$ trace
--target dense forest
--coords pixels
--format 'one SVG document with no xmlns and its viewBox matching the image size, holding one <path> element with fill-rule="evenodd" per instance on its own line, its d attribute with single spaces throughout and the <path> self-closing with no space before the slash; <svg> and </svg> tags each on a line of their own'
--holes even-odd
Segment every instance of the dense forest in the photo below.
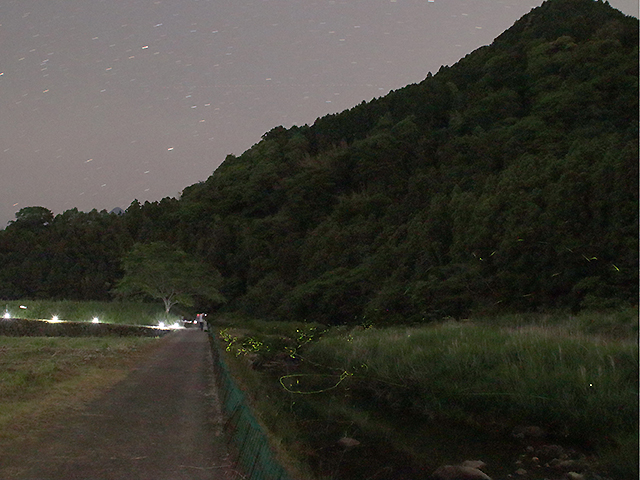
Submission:
<svg viewBox="0 0 640 480">
<path fill-rule="evenodd" d="M 224 309 L 262 318 L 319 321 L 327 324 L 409 322 L 508 311 L 608 308 L 638 302 L 638 19 L 622 14 L 604 2 L 589 0 L 549 0 L 526 15 L 493 42 L 420 82 L 301 127 L 276 127 L 239 157 L 231 156 L 205 181 L 185 188 L 180 197 L 141 204 L 135 200 L 122 215 L 71 210 L 55 216 L 42 206 L 22 209 L 0 235 L 0 298 L 111 299 L 115 284 L 122 276 L 121 258 L 138 242 L 164 241 L 202 260 L 223 276 Z M 199 308 L 219 308 L 203 301 Z"/>
</svg>

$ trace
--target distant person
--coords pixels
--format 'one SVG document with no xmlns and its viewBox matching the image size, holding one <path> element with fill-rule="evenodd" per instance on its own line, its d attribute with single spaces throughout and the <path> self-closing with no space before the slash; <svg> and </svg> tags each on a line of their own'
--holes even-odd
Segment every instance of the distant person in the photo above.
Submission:
<svg viewBox="0 0 640 480">
<path fill-rule="evenodd" d="M 208 331 L 205 319 L 205 314 L 200 313 L 202 314 L 197 314 L 197 320 L 199 327 L 201 331 Z"/>
</svg>

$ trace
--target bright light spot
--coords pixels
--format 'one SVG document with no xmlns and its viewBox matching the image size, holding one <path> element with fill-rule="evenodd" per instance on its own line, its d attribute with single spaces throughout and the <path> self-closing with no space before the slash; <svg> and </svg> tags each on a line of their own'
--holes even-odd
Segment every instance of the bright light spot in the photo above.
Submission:
<svg viewBox="0 0 640 480">
<path fill-rule="evenodd" d="M 6 319 L 10 319 L 11 318 L 11 314 L 7 311 L 6 310 L 3 317 Z"/>
<path fill-rule="evenodd" d="M 23 305 L 20 305 L 19 308 L 22 309 L 27 309 L 27 307 Z"/>
<path fill-rule="evenodd" d="M 94 317 L 92 320 L 92 323 L 100 323 L 99 319 L 98 317 Z"/>
<path fill-rule="evenodd" d="M 170 147 L 169 149 L 168 147 L 168 151 L 173 151 L 174 149 L 174 147 Z"/>
<path fill-rule="evenodd" d="M 53 323 L 57 323 L 61 322 L 61 321 L 57 315 L 55 315 L 51 318 L 50 322 Z"/>
<path fill-rule="evenodd" d="M 172 329 L 177 329 L 184 328 L 177 322 L 176 322 L 169 327 Z"/>
<path fill-rule="evenodd" d="M 147 49 L 150 47 L 148 46 L 143 46 L 142 49 Z"/>
<path fill-rule="evenodd" d="M 165 323 L 161 321 L 160 321 L 158 325 L 160 329 L 161 328 L 165 328 Z"/>
<path fill-rule="evenodd" d="M 593 384 L 591 383 L 588 385 L 591 387 L 593 387 Z"/>
</svg>

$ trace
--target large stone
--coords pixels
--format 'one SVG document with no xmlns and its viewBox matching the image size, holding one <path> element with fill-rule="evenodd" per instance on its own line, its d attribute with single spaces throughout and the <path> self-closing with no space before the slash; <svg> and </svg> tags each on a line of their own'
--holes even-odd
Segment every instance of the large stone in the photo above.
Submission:
<svg viewBox="0 0 640 480">
<path fill-rule="evenodd" d="M 480 460 L 467 460 L 463 462 L 462 461 L 461 466 L 462 466 L 474 468 L 481 470 L 482 470 L 486 467 L 486 463 Z"/>
<path fill-rule="evenodd" d="M 454 466 L 452 465 L 446 465 L 438 468 L 432 475 L 434 480 L 491 480 L 490 477 L 477 468 L 461 465 Z"/>
<path fill-rule="evenodd" d="M 358 440 L 348 437 L 344 437 L 340 439 L 339 439 L 337 443 L 340 446 L 344 448 L 352 448 L 357 446 L 361 444 Z"/>
<path fill-rule="evenodd" d="M 583 480 L 585 479 L 584 475 L 581 474 L 577 472 L 572 472 L 574 471 L 566 473 L 566 476 L 568 480 Z"/>
</svg>

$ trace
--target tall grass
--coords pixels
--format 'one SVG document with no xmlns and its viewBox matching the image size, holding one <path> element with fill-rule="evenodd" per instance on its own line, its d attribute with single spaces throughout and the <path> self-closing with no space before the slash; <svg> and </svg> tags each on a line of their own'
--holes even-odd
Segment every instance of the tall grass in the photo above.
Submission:
<svg viewBox="0 0 640 480">
<path fill-rule="evenodd" d="M 166 315 L 164 309 L 160 303 L 155 304 L 138 302 L 115 302 L 81 301 L 28 300 L 20 301 L 4 301 L 0 303 L 0 315 L 8 311 L 12 318 L 37 319 L 50 319 L 55 315 L 61 320 L 72 321 L 89 322 L 96 318 L 103 323 L 109 323 L 131 325 L 158 325 L 159 321 L 172 322 L 179 320 L 178 316 L 174 314 Z"/>
<path fill-rule="evenodd" d="M 638 338 L 639 328 L 639 310 L 636 306 L 620 309 L 600 312 L 596 311 L 586 311 L 575 315 L 567 313 L 540 314 L 534 313 L 503 315 L 496 317 L 474 318 L 474 322 L 485 325 L 513 328 L 542 328 L 550 333 L 555 332 L 564 336 L 586 336 L 611 340 L 629 341 L 636 342 Z"/>
<path fill-rule="evenodd" d="M 444 325 L 414 328 L 371 329 L 339 336 L 329 336 L 310 346 L 305 352 L 305 358 L 317 363 L 352 372 L 365 383 L 369 380 L 386 386 L 384 395 L 389 399 L 400 398 L 407 404 L 407 392 L 411 392 L 411 410 L 442 417 L 465 415 L 469 418 L 479 415 L 514 424 L 533 424 L 547 426 L 560 435 L 576 438 L 605 439 L 638 431 L 638 347 L 636 342 L 608 341 L 598 338 L 560 334 L 558 328 L 548 329 L 541 327 L 511 328 L 471 324 L 448 323 Z"/>
</svg>

